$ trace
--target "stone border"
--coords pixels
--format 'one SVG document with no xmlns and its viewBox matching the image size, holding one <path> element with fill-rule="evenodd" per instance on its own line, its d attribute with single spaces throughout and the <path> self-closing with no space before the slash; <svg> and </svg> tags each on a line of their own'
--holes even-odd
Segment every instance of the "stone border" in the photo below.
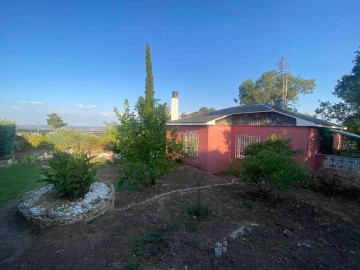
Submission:
<svg viewBox="0 0 360 270">
<path fill-rule="evenodd" d="M 43 226 L 66 225 L 75 223 L 81 221 L 89 221 L 104 213 L 109 210 L 114 208 L 115 200 L 115 190 L 112 184 L 108 182 L 95 182 L 90 186 L 90 190 L 83 198 L 72 201 L 61 199 L 55 197 L 52 184 L 39 189 L 34 190 L 25 194 L 18 205 L 18 211 L 26 220 L 38 225 Z"/>
</svg>

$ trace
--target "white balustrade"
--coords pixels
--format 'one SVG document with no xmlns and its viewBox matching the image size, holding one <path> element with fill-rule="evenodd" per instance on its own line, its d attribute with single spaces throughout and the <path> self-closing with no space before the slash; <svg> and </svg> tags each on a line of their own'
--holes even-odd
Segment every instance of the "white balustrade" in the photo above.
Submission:
<svg viewBox="0 0 360 270">
<path fill-rule="evenodd" d="M 324 160 L 323 167 L 326 168 L 330 169 L 349 170 L 355 170 L 360 171 L 360 158 L 355 158 L 340 156 L 328 155 L 324 155 Z"/>
</svg>

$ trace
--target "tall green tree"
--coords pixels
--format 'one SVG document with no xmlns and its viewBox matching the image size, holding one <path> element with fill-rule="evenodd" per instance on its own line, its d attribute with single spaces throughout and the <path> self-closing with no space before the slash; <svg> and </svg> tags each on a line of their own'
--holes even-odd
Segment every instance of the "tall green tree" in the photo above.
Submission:
<svg viewBox="0 0 360 270">
<path fill-rule="evenodd" d="M 278 100 L 285 100 L 286 104 L 290 106 L 297 100 L 300 94 L 312 94 L 316 84 L 314 79 L 304 79 L 298 76 L 294 76 L 285 68 L 286 64 L 284 64 L 284 58 L 281 58 L 279 62 L 279 70 L 273 70 L 263 73 L 260 78 L 254 81 L 250 79 L 244 81 L 239 87 L 239 91 L 238 98 L 233 100 L 242 104 L 261 103 L 272 105 Z"/>
<path fill-rule="evenodd" d="M 148 43 L 146 45 L 146 55 L 145 59 L 146 63 L 146 76 L 145 95 L 145 110 L 147 113 L 151 113 L 153 111 L 154 107 L 154 84 L 153 82 L 154 78 L 152 70 L 152 64 L 150 47 Z"/>
<path fill-rule="evenodd" d="M 177 167 L 175 160 L 182 156 L 185 148 L 182 141 L 177 139 L 177 132 L 172 132 L 169 141 L 166 136 L 167 130 L 166 124 L 168 116 L 166 104 L 161 104 L 154 97 L 153 78 L 151 64 L 150 49 L 147 43 L 146 58 L 146 66 L 147 74 L 146 78 L 145 97 L 139 97 L 133 112 L 131 111 L 129 103 L 125 100 L 123 113 L 121 113 L 115 108 L 115 112 L 120 122 L 117 126 L 116 139 L 117 148 L 120 153 L 121 161 L 120 170 L 124 173 L 120 183 L 129 182 L 140 187 L 149 184 L 154 185 L 160 176 L 169 171 Z"/>
<path fill-rule="evenodd" d="M 47 123 L 50 127 L 51 126 L 56 129 L 67 125 L 67 123 L 63 121 L 63 120 L 59 115 L 55 113 L 50 113 L 52 114 L 48 114 Z"/>
<path fill-rule="evenodd" d="M 348 127 L 349 131 L 355 133 L 360 134 L 360 50 L 355 52 L 355 59 L 353 60 L 354 66 L 350 75 L 344 75 L 338 80 L 333 93 L 332 94 L 339 98 L 341 101 L 337 103 L 332 103 L 328 101 L 324 102 L 320 101 L 320 107 L 315 111 L 317 115 L 327 120 L 335 120 L 339 122 Z"/>
</svg>

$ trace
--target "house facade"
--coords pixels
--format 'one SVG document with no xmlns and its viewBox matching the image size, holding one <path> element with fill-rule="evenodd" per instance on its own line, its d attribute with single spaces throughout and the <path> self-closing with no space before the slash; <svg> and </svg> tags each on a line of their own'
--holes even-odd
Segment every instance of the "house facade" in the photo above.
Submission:
<svg viewBox="0 0 360 270">
<path fill-rule="evenodd" d="M 316 170 L 322 166 L 323 159 L 320 154 L 335 149 L 340 149 L 341 141 L 341 136 L 338 132 L 342 131 L 343 127 L 318 119 L 305 115 L 284 109 L 281 102 L 274 107 L 263 104 L 254 104 L 232 107 L 196 116 L 180 119 L 173 120 L 167 123 L 168 131 L 177 128 L 179 132 L 179 136 L 185 140 L 193 142 L 195 149 L 193 156 L 189 161 L 190 165 L 211 173 L 215 173 L 223 171 L 229 167 L 232 160 L 237 159 L 241 160 L 244 156 L 243 152 L 245 147 L 253 142 L 266 140 L 269 136 L 273 135 L 290 138 L 293 150 L 301 150 L 301 153 L 297 157 L 298 162 L 305 165 L 312 170 Z"/>
</svg>

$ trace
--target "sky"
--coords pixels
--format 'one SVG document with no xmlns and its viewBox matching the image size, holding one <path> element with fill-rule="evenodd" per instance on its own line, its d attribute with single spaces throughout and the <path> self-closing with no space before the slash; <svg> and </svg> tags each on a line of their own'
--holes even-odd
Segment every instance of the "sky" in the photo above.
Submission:
<svg viewBox="0 0 360 270">
<path fill-rule="evenodd" d="M 317 85 L 313 94 L 300 96 L 295 108 L 300 112 L 312 114 L 319 104 L 318 100 L 335 102 L 336 98 L 332 94 L 337 81 L 343 74 L 350 74 L 353 65 L 354 53 L 360 46 L 360 0 L 319 0 L 289 1 L 251 0 L 225 1 L 168 0 L 158 1 L 136 0 L 108 1 L 52 0 L 43 1 L 0 0 L 0 116 L 14 120 L 18 124 L 46 124 L 47 114 L 58 113 L 68 125 L 83 126 L 97 126 L 117 120 L 112 110 L 116 106 L 121 112 L 125 98 L 134 106 L 138 97 L 144 94 L 146 73 L 145 68 L 145 55 L 146 43 L 150 43 L 156 98 L 169 105 L 172 91 L 179 91 L 179 113 L 195 111 L 204 106 L 220 109 L 237 105 L 233 100 L 238 94 L 238 87 L 245 80 L 259 78 L 263 72 L 275 69 L 281 55 L 286 57 L 292 74 L 307 79 L 315 79 Z"/>
</svg>

